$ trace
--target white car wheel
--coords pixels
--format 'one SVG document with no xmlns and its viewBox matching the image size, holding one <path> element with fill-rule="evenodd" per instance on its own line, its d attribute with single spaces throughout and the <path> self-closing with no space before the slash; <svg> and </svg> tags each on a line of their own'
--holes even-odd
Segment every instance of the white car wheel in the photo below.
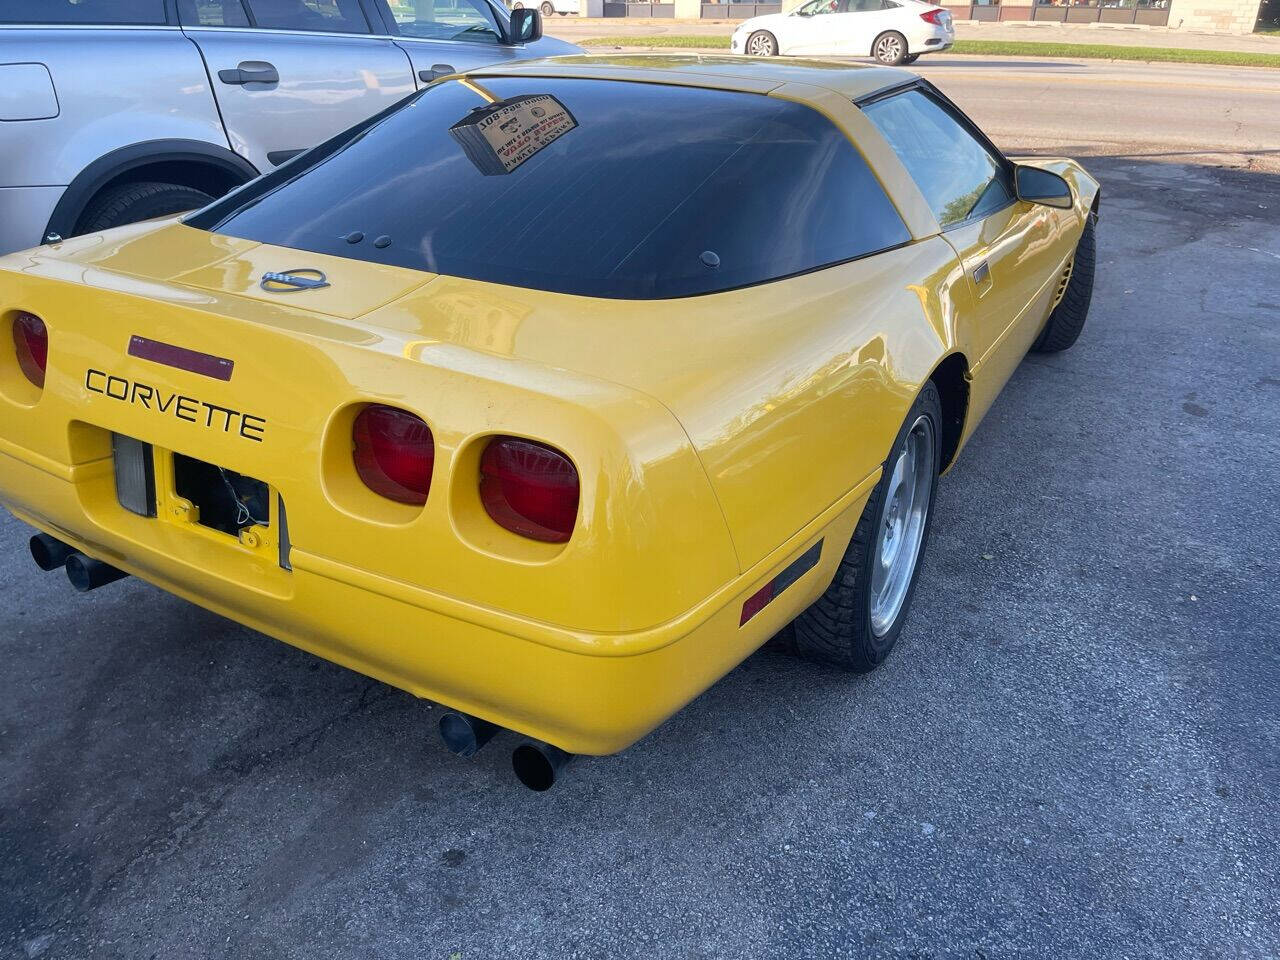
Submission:
<svg viewBox="0 0 1280 960">
<path fill-rule="evenodd" d="M 880 63 L 885 65 L 896 66 L 902 63 L 908 55 L 906 39 L 903 35 L 895 31 L 890 31 L 882 34 L 876 38 L 872 48 L 872 56 Z"/>
<path fill-rule="evenodd" d="M 540 11 L 544 18 L 552 16 L 555 11 L 553 5 L 548 2 L 543 2 L 540 7 Z"/>
<path fill-rule="evenodd" d="M 745 51 L 748 55 L 757 56 L 775 56 L 778 52 L 778 46 L 775 36 L 767 31 L 756 31 L 750 35 L 746 43 Z"/>
</svg>

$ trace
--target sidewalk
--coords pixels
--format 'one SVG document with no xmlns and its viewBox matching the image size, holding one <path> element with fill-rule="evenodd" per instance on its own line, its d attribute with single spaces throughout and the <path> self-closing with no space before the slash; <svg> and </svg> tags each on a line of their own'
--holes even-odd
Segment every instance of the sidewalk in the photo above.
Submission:
<svg viewBox="0 0 1280 960">
<path fill-rule="evenodd" d="M 956 21 L 957 39 L 1118 45 L 1280 54 L 1280 35 L 1234 35 L 1182 31 L 1168 27 L 1020 22 L 986 23 Z M 717 20 L 680 20 L 625 18 L 584 18 L 555 16 L 547 19 L 544 29 L 550 35 L 574 42 L 591 37 L 639 35 L 728 35 L 739 21 Z"/>
</svg>

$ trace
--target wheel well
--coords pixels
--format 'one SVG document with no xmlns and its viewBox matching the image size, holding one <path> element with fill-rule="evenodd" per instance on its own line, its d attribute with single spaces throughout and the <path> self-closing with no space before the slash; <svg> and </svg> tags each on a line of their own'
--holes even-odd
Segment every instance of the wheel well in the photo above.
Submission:
<svg viewBox="0 0 1280 960">
<path fill-rule="evenodd" d="M 125 185 L 152 182 L 167 183 L 192 188 L 209 194 L 217 199 L 249 179 L 227 168 L 193 159 L 172 159 L 146 163 L 129 168 L 99 186 L 86 202 L 77 219 L 77 228 L 85 213 L 92 207 L 95 200 L 106 191 Z"/>
<path fill-rule="evenodd" d="M 946 357 L 935 369 L 930 378 L 937 388 L 941 400 L 943 417 L 941 442 L 942 450 L 942 465 L 940 473 L 950 467 L 958 451 L 966 419 L 969 400 L 968 364 L 963 354 L 955 353 Z"/>
</svg>

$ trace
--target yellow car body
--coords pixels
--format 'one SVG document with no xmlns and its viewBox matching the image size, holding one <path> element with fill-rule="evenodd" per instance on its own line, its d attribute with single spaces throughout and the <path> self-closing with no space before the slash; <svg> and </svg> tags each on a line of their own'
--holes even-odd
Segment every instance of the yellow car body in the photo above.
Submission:
<svg viewBox="0 0 1280 960">
<path fill-rule="evenodd" d="M 708 687 L 809 606 L 826 589 L 914 397 L 936 377 L 951 430 L 943 442 L 949 466 L 1045 323 L 1098 189 L 1073 161 L 1034 159 L 1070 182 L 1074 201 L 1064 210 L 1019 201 L 983 221 L 944 233 L 899 159 L 853 101 L 911 75 L 882 68 L 698 58 L 618 58 L 534 62 L 477 71 L 480 76 L 580 76 L 714 88 L 792 100 L 821 112 L 849 136 L 901 214 L 912 241 L 878 255 L 743 289 L 655 302 L 573 296 L 310 253 L 304 263 L 324 271 L 330 286 L 285 298 L 260 288 L 263 272 L 299 266 L 297 251 L 195 229 L 176 221 L 140 224 L 0 258 L 0 311 L 38 314 L 48 326 L 48 368 L 42 391 L 26 381 L 9 355 L 0 361 L 0 499 L 18 518 L 87 554 L 243 624 L 408 691 L 577 753 L 605 754 L 627 747 Z M 567 544 L 534 542 L 492 523 L 477 497 L 477 462 L 484 439 L 497 434 L 536 438 L 569 453 L 582 479 L 578 522 Z M 351 467 L 351 419 L 364 403 L 390 403 L 424 417 L 435 435 L 435 477 L 422 509 L 379 498 L 359 483 Z M 170 451 L 264 479 L 287 507 L 288 567 L 282 566 L 279 522 L 240 540 L 199 525 L 173 487 Z M 113 479 L 112 433 L 154 445 L 157 516 L 144 517 L 120 508 Z M 225 382 L 131 356 L 125 348 L 137 335 L 235 361 L 234 377 Z M 745 624 L 743 602 L 818 543 L 819 561 Z M 986 259 L 993 284 L 979 296 L 966 265 Z"/>
</svg>

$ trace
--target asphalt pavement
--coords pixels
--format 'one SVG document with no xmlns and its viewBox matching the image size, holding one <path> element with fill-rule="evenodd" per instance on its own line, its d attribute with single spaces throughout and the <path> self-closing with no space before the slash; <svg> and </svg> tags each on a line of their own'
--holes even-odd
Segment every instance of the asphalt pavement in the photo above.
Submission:
<svg viewBox="0 0 1280 960">
<path fill-rule="evenodd" d="M 1101 155 L 1088 162 L 1103 184 L 1098 276 L 1091 320 L 1074 350 L 1024 362 L 940 491 L 938 517 L 910 622 L 891 660 L 869 677 L 842 676 L 768 646 L 650 736 L 617 757 L 581 760 L 551 793 L 529 794 L 510 775 L 507 736 L 467 762 L 448 755 L 433 733 L 440 709 L 240 627 L 132 579 L 76 596 L 60 574 L 39 574 L 26 556 L 27 528 L 6 516 L 0 534 L 0 958 L 405 958 L 1206 957 L 1273 958 L 1280 954 L 1280 653 L 1277 649 L 1280 491 L 1280 176 Z"/>
</svg>

